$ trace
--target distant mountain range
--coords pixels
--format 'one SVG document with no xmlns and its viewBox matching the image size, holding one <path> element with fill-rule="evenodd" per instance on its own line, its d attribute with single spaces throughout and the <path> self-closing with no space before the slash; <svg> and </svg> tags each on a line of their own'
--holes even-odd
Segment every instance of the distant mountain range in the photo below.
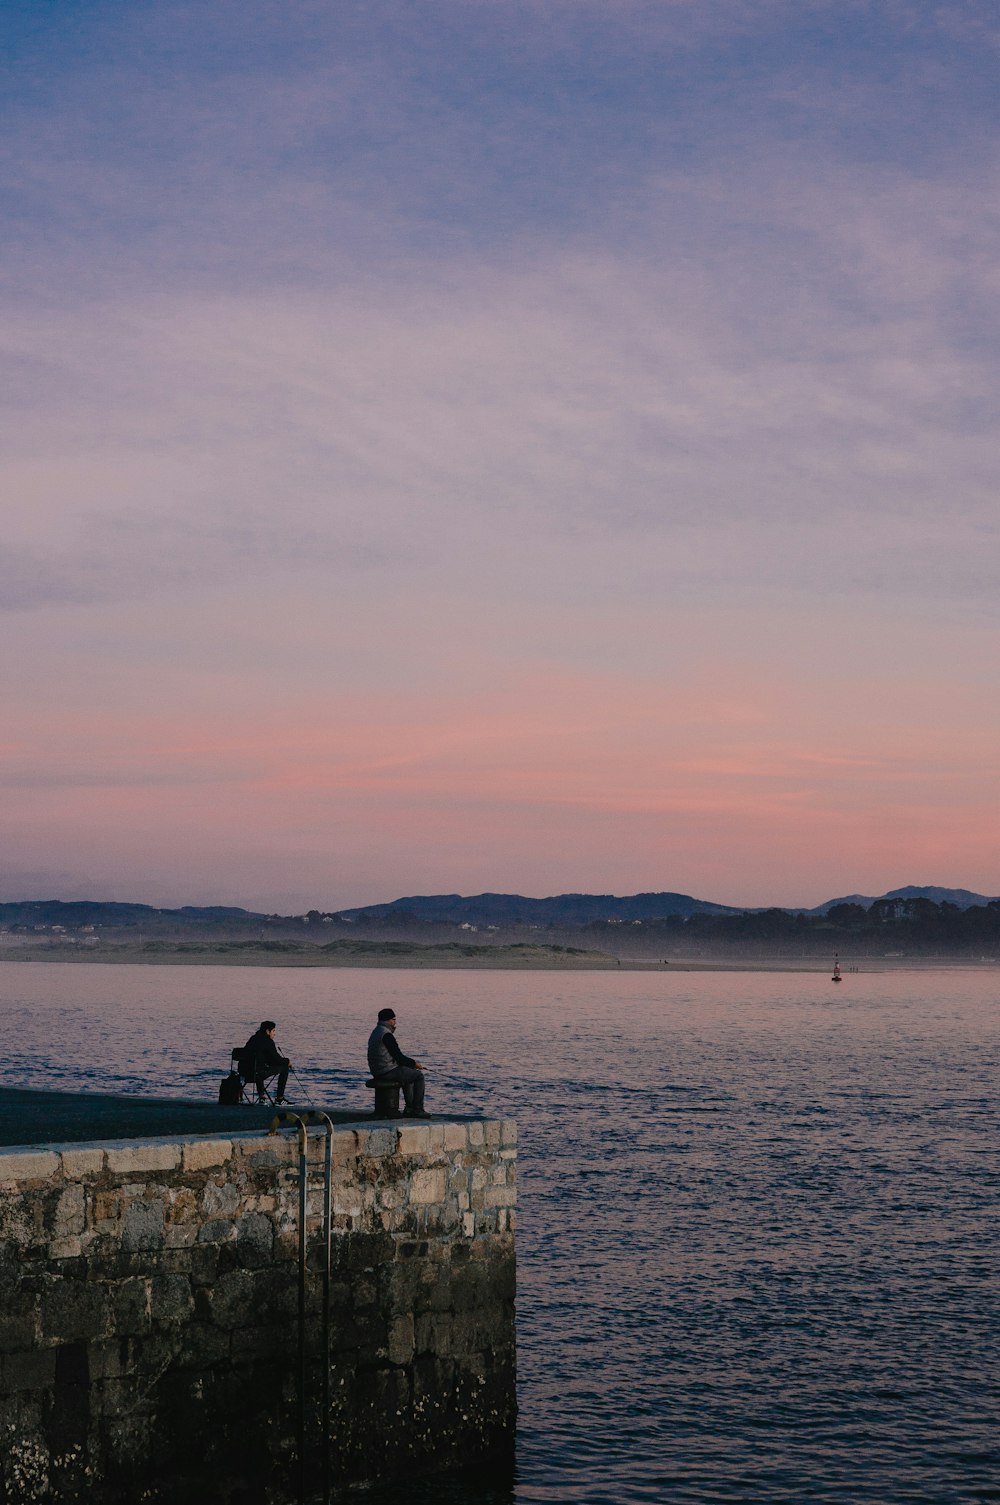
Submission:
<svg viewBox="0 0 1000 1505">
<path fill-rule="evenodd" d="M 310 910 L 306 915 L 284 916 L 270 915 L 230 906 L 187 906 L 171 909 L 139 904 L 91 901 L 27 900 L 0 904 L 0 929 L 24 932 L 62 930 L 79 933 L 95 929 L 157 934 L 191 931 L 239 934 L 252 927 L 258 934 L 308 930 L 368 923 L 404 925 L 416 923 L 510 929 L 520 926 L 574 927 L 679 918 L 751 915 L 772 912 L 822 918 L 839 905 L 855 905 L 867 911 L 877 902 L 926 900 L 936 905 L 949 904 L 962 911 L 994 903 L 990 897 L 966 890 L 931 886 L 904 886 L 877 897 L 855 894 L 829 900 L 813 908 L 771 906 L 769 910 L 725 905 L 673 892 L 642 893 L 630 896 L 571 894 L 534 898 L 515 894 L 443 895 L 406 896 L 390 902 L 335 911 Z"/>
<path fill-rule="evenodd" d="M 763 910 L 724 905 L 672 892 L 657 892 L 623 897 L 608 895 L 568 894 L 539 899 L 506 894 L 411 896 L 386 903 L 339 911 L 338 917 L 355 921 L 360 919 L 379 920 L 410 918 L 431 923 L 510 926 L 520 924 L 577 926 L 595 922 L 627 922 L 679 916 L 759 913 Z M 855 895 L 833 899 L 811 909 L 788 906 L 772 906 L 794 914 L 825 915 L 838 904 L 858 904 L 867 910 L 879 899 L 906 899 L 924 898 L 939 904 L 947 901 L 962 909 L 989 904 L 990 898 L 962 889 L 907 886 L 880 896 Z"/>
</svg>

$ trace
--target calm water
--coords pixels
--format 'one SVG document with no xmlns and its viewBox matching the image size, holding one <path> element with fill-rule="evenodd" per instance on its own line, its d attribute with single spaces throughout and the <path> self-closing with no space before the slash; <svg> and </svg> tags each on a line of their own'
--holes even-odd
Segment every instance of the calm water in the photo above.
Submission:
<svg viewBox="0 0 1000 1505">
<path fill-rule="evenodd" d="M 377 1006 L 396 1007 L 401 1045 L 432 1066 L 430 1106 L 516 1115 L 520 1125 L 519 1298 L 521 1417 L 514 1477 L 409 1488 L 399 1501 L 494 1505 L 770 1501 L 907 1502 L 1000 1500 L 1000 1314 L 997 1069 L 1000 1058 L 1000 975 L 949 971 L 848 977 L 838 990 L 823 976 L 744 974 L 515 974 L 2 964 L 0 979 L 11 1049 L 4 1072 L 11 1085 L 101 1087 L 213 1094 L 230 1052 L 264 1015 L 279 1019 L 278 1041 L 305 1074 L 311 1092 L 337 1106 L 368 1106 L 361 1084 L 364 1042 Z"/>
</svg>

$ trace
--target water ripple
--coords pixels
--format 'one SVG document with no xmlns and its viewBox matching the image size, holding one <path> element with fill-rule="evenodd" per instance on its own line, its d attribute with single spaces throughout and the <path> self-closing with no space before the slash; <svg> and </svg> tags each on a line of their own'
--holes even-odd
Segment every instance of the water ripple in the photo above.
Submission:
<svg viewBox="0 0 1000 1505">
<path fill-rule="evenodd" d="M 662 975 L 326 972 L 260 969 L 67 966 L 0 966 L 12 1041 L 5 1073 L 10 1083 L 205 1095 L 260 1016 L 279 1018 L 279 1036 L 314 1092 L 339 1105 L 362 1103 L 363 1042 L 377 1006 L 396 1007 L 402 1043 L 432 1062 L 431 1104 L 518 1117 L 520 1431 L 510 1468 L 376 1491 L 378 1505 L 713 1505 L 749 1501 L 895 1505 L 1000 1500 L 997 1073 L 1000 1039 L 995 975 L 953 972 L 852 976 L 833 999 L 826 978 L 745 974 Z"/>
</svg>

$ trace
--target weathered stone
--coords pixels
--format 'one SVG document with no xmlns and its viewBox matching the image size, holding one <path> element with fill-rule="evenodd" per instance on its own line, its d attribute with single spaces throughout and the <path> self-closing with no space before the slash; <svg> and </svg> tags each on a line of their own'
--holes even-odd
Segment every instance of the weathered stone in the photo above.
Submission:
<svg viewBox="0 0 1000 1505">
<path fill-rule="evenodd" d="M 179 1144 L 156 1141 L 148 1143 L 121 1143 L 107 1148 L 107 1170 L 114 1174 L 134 1174 L 143 1172 L 175 1170 L 180 1164 L 181 1150 Z"/>
<path fill-rule="evenodd" d="M 234 1331 L 231 1336 L 231 1351 L 235 1358 L 257 1357 L 278 1358 L 286 1362 L 296 1341 L 295 1331 L 286 1320 L 279 1324 L 266 1325 L 256 1321 Z"/>
<path fill-rule="evenodd" d="M 410 1204 L 428 1204 L 439 1203 L 444 1200 L 446 1187 L 446 1176 L 444 1168 L 431 1168 L 413 1171 L 410 1186 Z"/>
<path fill-rule="evenodd" d="M 82 1233 L 85 1225 L 85 1193 L 82 1185 L 70 1183 L 61 1193 L 56 1204 L 52 1230 L 55 1238 L 64 1238 Z"/>
<path fill-rule="evenodd" d="M 253 1315 L 255 1286 L 252 1272 L 244 1270 L 235 1270 L 219 1276 L 210 1292 L 209 1300 L 212 1319 L 217 1325 L 229 1328 L 245 1325 Z"/>
<path fill-rule="evenodd" d="M 56 1350 L 51 1348 L 6 1355 L 0 1360 L 0 1386 L 5 1393 L 49 1388 L 54 1383 L 56 1362 Z"/>
<path fill-rule="evenodd" d="M 506 1186 L 488 1186 L 484 1192 L 484 1207 L 491 1208 L 510 1207 L 516 1205 L 516 1188 Z"/>
<path fill-rule="evenodd" d="M 184 1171 L 197 1171 L 225 1164 L 232 1156 L 232 1141 L 225 1139 L 218 1140 L 198 1140 L 183 1144 L 182 1148 L 183 1160 Z"/>
<path fill-rule="evenodd" d="M 64 1147 L 60 1152 L 63 1174 L 67 1180 L 79 1180 L 100 1175 L 105 1166 L 105 1152 L 102 1148 L 90 1147 Z"/>
<path fill-rule="evenodd" d="M 196 1256 L 194 1248 L 171 1248 L 168 1243 L 156 1261 L 156 1267 L 157 1273 L 182 1275 L 186 1278 L 190 1277 Z"/>
<path fill-rule="evenodd" d="M 38 1323 L 37 1310 L 34 1297 L 28 1293 L 20 1294 L 13 1288 L 5 1288 L 0 1293 L 0 1353 L 13 1353 L 31 1348 L 35 1344 L 38 1334 Z"/>
<path fill-rule="evenodd" d="M 0 1184 L 15 1185 L 25 1182 L 50 1178 L 60 1170 L 60 1157 L 56 1152 L 12 1149 L 0 1154 Z"/>
<path fill-rule="evenodd" d="M 197 1225 L 191 1224 L 174 1225 L 165 1228 L 165 1247 L 172 1250 L 187 1249 L 195 1243 L 199 1231 Z"/>
<path fill-rule="evenodd" d="M 249 1212 L 239 1219 L 236 1225 L 236 1238 L 237 1250 L 241 1263 L 250 1268 L 260 1268 L 269 1264 L 272 1256 L 274 1241 L 273 1223 L 265 1214 L 257 1212 Z"/>
<path fill-rule="evenodd" d="M 227 1219 L 213 1219 L 203 1224 L 198 1233 L 198 1243 L 220 1243 L 235 1235 L 235 1224 Z"/>
<path fill-rule="evenodd" d="M 111 1336 L 111 1298 L 108 1290 L 100 1285 L 80 1280 L 59 1280 L 50 1284 L 43 1290 L 41 1300 L 41 1337 L 44 1344 L 80 1341 Z"/>
<path fill-rule="evenodd" d="M 135 1337 L 144 1335 L 150 1329 L 150 1279 L 132 1276 L 115 1284 L 112 1303 L 112 1317 L 115 1333 L 121 1337 Z"/>
<path fill-rule="evenodd" d="M 187 1322 L 177 1329 L 175 1357 L 178 1365 L 184 1368 L 202 1369 L 225 1361 L 231 1352 L 231 1339 L 229 1331 L 204 1322 Z"/>
<path fill-rule="evenodd" d="M 150 1314 L 153 1321 L 160 1324 L 186 1321 L 194 1310 L 194 1302 L 190 1282 L 183 1274 L 154 1276 L 151 1283 L 150 1304 Z"/>
<path fill-rule="evenodd" d="M 412 1359 L 414 1351 L 414 1318 L 412 1313 L 408 1312 L 392 1321 L 389 1325 L 387 1345 L 387 1355 L 390 1363 L 401 1366 L 408 1364 Z"/>
<path fill-rule="evenodd" d="M 108 1378 L 119 1378 L 128 1371 L 129 1347 L 127 1342 L 120 1339 L 94 1341 L 88 1345 L 89 1372 L 92 1381 Z"/>
<path fill-rule="evenodd" d="M 264 1172 L 284 1165 L 288 1158 L 286 1147 L 283 1141 L 275 1137 L 274 1142 L 269 1142 L 265 1148 L 248 1147 L 244 1149 L 245 1156 L 251 1169 L 257 1172 Z"/>
<path fill-rule="evenodd" d="M 424 1124 L 412 1124 L 399 1127 L 396 1131 L 398 1152 L 402 1155 L 407 1155 L 427 1153 L 430 1147 L 430 1131 L 428 1126 Z"/>
<path fill-rule="evenodd" d="M 134 1201 L 125 1211 L 122 1229 L 122 1249 L 127 1252 L 155 1250 L 163 1247 L 165 1235 L 165 1211 L 163 1201 L 158 1198 L 154 1200 Z"/>
<path fill-rule="evenodd" d="M 206 1185 L 202 1198 L 203 1212 L 213 1217 L 221 1215 L 231 1217 L 241 1205 L 241 1198 L 237 1187 L 230 1182 L 217 1183 L 211 1181 Z"/>
<path fill-rule="evenodd" d="M 199 1199 L 195 1190 L 189 1186 L 164 1188 L 165 1196 L 167 1221 L 173 1225 L 197 1220 Z"/>
<path fill-rule="evenodd" d="M 366 1146 L 364 1154 L 372 1158 L 378 1158 L 396 1153 L 397 1147 L 396 1131 L 391 1127 L 381 1127 L 366 1131 Z"/>
<path fill-rule="evenodd" d="M 48 1246 L 48 1257 L 53 1262 L 69 1260 L 79 1258 L 82 1253 L 82 1240 L 77 1236 L 52 1240 Z"/>
<path fill-rule="evenodd" d="M 195 1245 L 190 1251 L 190 1276 L 192 1285 L 202 1285 L 211 1284 L 218 1272 L 219 1260 L 219 1245 Z"/>
</svg>

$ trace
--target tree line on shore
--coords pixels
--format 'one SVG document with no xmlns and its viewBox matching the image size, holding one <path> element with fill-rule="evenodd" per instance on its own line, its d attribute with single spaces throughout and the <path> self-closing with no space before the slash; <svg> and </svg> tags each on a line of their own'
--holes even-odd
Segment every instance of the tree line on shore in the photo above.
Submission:
<svg viewBox="0 0 1000 1505">
<path fill-rule="evenodd" d="M 677 950 L 728 947 L 756 947 L 810 953 L 822 948 L 863 953 L 938 954 L 952 952 L 995 952 L 1000 950 L 1000 900 L 964 909 L 952 903 L 918 899 L 878 899 L 869 906 L 849 902 L 835 905 L 823 916 L 774 908 L 762 911 L 731 914 L 698 914 L 652 919 L 628 926 L 628 932 L 647 943 L 655 938 Z M 586 927 L 589 933 L 610 937 L 622 927 L 596 922 Z"/>
</svg>

